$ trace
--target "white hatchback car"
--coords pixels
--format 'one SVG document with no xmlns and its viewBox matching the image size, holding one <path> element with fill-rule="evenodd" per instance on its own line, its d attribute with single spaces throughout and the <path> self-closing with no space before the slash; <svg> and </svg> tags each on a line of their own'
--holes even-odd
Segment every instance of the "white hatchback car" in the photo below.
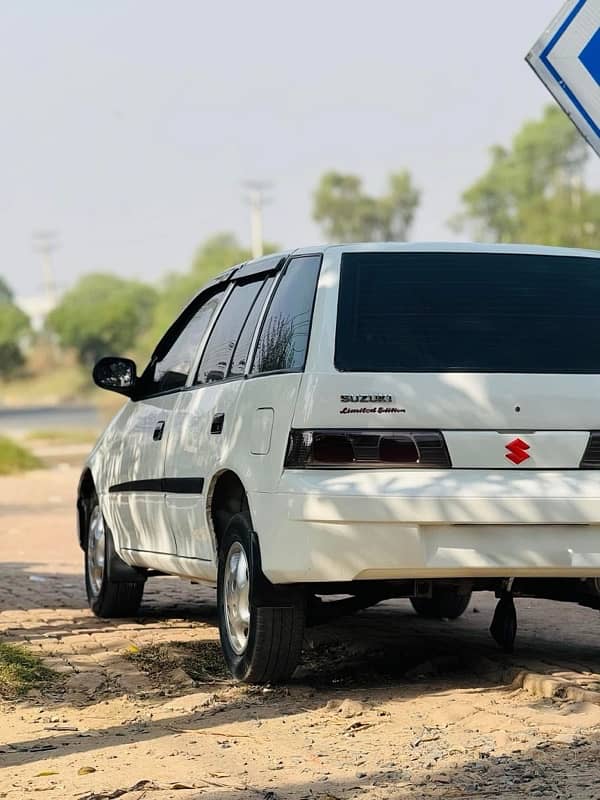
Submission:
<svg viewBox="0 0 600 800">
<path fill-rule="evenodd" d="M 78 489 L 79 539 L 85 553 L 87 593 L 92 611 L 104 617 L 133 615 L 138 609 L 147 577 L 161 573 L 216 584 L 221 641 L 227 663 L 236 679 L 270 683 L 290 677 L 300 657 L 305 625 L 393 597 L 410 597 L 418 614 L 456 619 L 466 608 L 473 590 L 494 590 L 499 599 L 491 630 L 498 643 L 511 650 L 517 628 L 513 595 L 572 601 L 600 609 L 600 350 L 600 264 L 597 253 L 519 246 L 365 244 L 305 249 L 248 262 L 221 274 L 195 297 L 166 333 L 140 377 L 132 360 L 103 358 L 93 371 L 96 384 L 131 398 L 106 429 L 88 460 Z"/>
</svg>

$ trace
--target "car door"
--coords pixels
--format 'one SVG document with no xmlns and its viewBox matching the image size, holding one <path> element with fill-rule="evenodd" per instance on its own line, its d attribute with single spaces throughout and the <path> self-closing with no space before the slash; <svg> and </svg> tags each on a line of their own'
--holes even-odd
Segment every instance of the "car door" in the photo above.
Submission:
<svg viewBox="0 0 600 800">
<path fill-rule="evenodd" d="M 229 460 L 230 450 L 242 423 L 237 413 L 238 398 L 245 373 L 248 354 L 259 316 L 275 278 L 264 274 L 235 282 L 208 338 L 193 383 L 179 399 L 176 411 L 176 423 L 168 442 L 165 470 L 166 477 L 182 487 L 180 492 L 167 491 L 165 496 L 167 513 L 177 544 L 177 554 L 185 559 L 194 559 L 211 564 L 213 557 L 212 539 L 206 512 L 205 497 L 209 478 Z M 194 569 L 198 573 L 198 564 Z"/>
<path fill-rule="evenodd" d="M 164 497 L 164 466 L 166 447 L 179 395 L 186 383 L 199 347 L 224 294 L 224 289 L 217 287 L 209 291 L 207 298 L 199 300 L 187 308 L 160 343 L 153 358 L 140 380 L 140 398 L 130 404 L 120 426 L 121 450 L 119 477 L 109 488 L 111 512 L 121 534 L 120 543 L 122 548 L 132 551 L 175 554 L 176 546 L 173 530 L 165 514 Z"/>
</svg>

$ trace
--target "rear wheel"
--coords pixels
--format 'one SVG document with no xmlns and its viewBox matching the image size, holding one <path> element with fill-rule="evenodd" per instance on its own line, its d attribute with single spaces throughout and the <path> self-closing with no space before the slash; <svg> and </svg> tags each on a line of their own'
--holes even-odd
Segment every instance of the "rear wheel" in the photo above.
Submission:
<svg viewBox="0 0 600 800">
<path fill-rule="evenodd" d="M 231 518 L 222 537 L 219 554 L 218 579 L 218 611 L 221 645 L 227 665 L 236 679 L 248 683 L 275 683 L 283 681 L 291 676 L 300 658 L 305 622 L 305 605 L 303 595 L 294 589 L 288 590 L 273 587 L 263 578 L 252 552 L 252 533 L 249 514 L 240 512 Z"/>
<path fill-rule="evenodd" d="M 417 614 L 426 618 L 435 619 L 442 619 L 444 618 L 452 620 L 459 618 L 466 610 L 471 599 L 471 592 L 464 594 L 460 594 L 455 590 L 450 589 L 434 590 L 431 598 L 411 598 L 411 603 Z"/>
<path fill-rule="evenodd" d="M 139 609 L 144 589 L 144 581 L 115 581 L 110 578 L 109 561 L 115 557 L 114 545 L 111 534 L 96 499 L 91 507 L 88 517 L 85 553 L 85 577 L 87 597 L 90 608 L 96 616 L 107 618 L 133 617 Z"/>
</svg>

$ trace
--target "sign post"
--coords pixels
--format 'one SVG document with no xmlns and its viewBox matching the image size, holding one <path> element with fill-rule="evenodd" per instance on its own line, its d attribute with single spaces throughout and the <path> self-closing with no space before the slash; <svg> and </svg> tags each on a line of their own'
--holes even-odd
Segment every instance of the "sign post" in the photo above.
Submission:
<svg viewBox="0 0 600 800">
<path fill-rule="evenodd" d="M 600 0 L 568 0 L 559 13 L 533 47 L 526 60 L 544 84 L 598 155 L 600 155 Z"/>
</svg>

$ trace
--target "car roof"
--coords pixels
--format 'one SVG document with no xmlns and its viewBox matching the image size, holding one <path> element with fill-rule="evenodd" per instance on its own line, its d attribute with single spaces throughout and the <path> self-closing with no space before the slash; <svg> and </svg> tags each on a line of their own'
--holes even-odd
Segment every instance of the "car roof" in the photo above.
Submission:
<svg viewBox="0 0 600 800">
<path fill-rule="evenodd" d="M 293 255 L 301 255 L 318 252 L 328 253 L 365 252 L 381 252 L 480 253 L 495 253 L 537 255 L 582 257 L 599 258 L 600 251 L 581 249 L 524 244 L 505 244 L 458 242 L 367 242 L 363 243 L 333 244 L 299 248 L 293 251 Z"/>
<path fill-rule="evenodd" d="M 366 242 L 362 243 L 331 244 L 307 246 L 280 252 L 247 261 L 231 267 L 217 275 L 200 289 L 190 300 L 186 307 L 190 305 L 210 287 L 236 279 L 241 279 L 280 268 L 289 256 L 324 254 L 340 255 L 346 253 L 366 252 L 370 253 L 383 252 L 460 253 L 492 253 L 599 258 L 600 251 L 582 249 L 523 244 L 505 244 L 458 242 Z"/>
<path fill-rule="evenodd" d="M 593 250 L 524 244 L 504 244 L 461 242 L 365 242 L 363 243 L 347 243 L 306 246 L 250 260 L 230 268 L 214 277 L 208 286 L 232 279 L 244 278 L 280 267 L 289 256 L 310 255 L 325 253 L 382 252 L 462 253 L 491 253 L 599 258 L 600 251 Z"/>
</svg>

